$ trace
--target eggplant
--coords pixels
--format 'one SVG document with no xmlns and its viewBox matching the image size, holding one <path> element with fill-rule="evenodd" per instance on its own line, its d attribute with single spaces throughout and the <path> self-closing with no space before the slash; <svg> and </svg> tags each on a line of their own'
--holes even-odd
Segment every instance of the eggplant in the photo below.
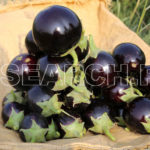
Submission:
<svg viewBox="0 0 150 150">
<path fill-rule="evenodd" d="M 52 92 L 51 93 L 47 91 L 48 90 L 44 87 L 38 86 L 36 86 L 32 88 L 28 91 L 27 96 L 27 100 L 28 106 L 29 106 L 31 111 L 38 113 L 39 113 L 45 117 L 48 117 L 54 114 L 59 114 L 61 112 L 61 108 L 63 104 L 63 102 L 61 102 L 61 99 L 59 95 Z"/>
<path fill-rule="evenodd" d="M 83 136 L 86 132 L 86 130 L 84 126 L 84 122 L 82 122 L 81 118 L 74 117 L 74 116 L 65 112 L 62 112 L 62 113 L 58 115 L 55 119 L 57 124 L 59 128 L 60 135 L 62 135 L 59 137 L 64 138 L 79 138 Z"/>
<path fill-rule="evenodd" d="M 124 109 L 123 113 L 123 117 L 125 122 L 129 128 L 130 129 L 136 132 L 143 134 L 149 134 L 150 132 L 150 99 L 145 97 L 140 97 L 138 98 L 137 98 L 133 101 L 130 103 L 129 102 L 129 106 L 125 109 Z"/>
<path fill-rule="evenodd" d="M 26 115 L 21 123 L 20 129 L 19 132 L 21 139 L 25 142 L 33 142 L 31 143 L 40 142 L 38 143 L 46 142 L 46 135 L 48 132 L 48 123 L 46 119 L 46 118 L 43 117 L 39 114 L 31 113 L 33 114 Z"/>
<path fill-rule="evenodd" d="M 19 130 L 20 126 L 21 123 L 24 118 L 24 106 L 18 103 L 14 102 L 10 102 L 10 103 L 5 104 L 2 110 L 2 118 L 4 122 L 5 127 L 15 130 Z"/>
<path fill-rule="evenodd" d="M 108 103 L 103 101 L 100 101 L 99 99 L 99 101 L 92 103 L 82 115 L 82 118 L 85 123 L 85 128 L 93 133 L 98 134 L 104 134 L 108 136 L 111 140 L 115 141 L 115 137 L 111 134 L 110 129 L 113 128 L 114 125 L 113 120 L 114 122 L 114 118 L 117 114 L 117 111 L 110 107 Z"/>
</svg>

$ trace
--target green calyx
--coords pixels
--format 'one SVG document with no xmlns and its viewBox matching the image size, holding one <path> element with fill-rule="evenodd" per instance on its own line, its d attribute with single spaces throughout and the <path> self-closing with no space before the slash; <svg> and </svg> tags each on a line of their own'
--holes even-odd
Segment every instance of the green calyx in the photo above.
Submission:
<svg viewBox="0 0 150 150">
<path fill-rule="evenodd" d="M 56 81 L 54 86 L 52 90 L 54 91 L 58 91 L 63 90 L 68 87 L 67 83 L 65 82 L 67 81 L 71 82 L 69 83 L 72 84 L 74 76 L 73 69 L 74 68 L 70 66 L 68 70 L 65 72 L 62 71 L 59 66 L 57 66 L 59 74 L 58 75 L 58 81 Z"/>
<path fill-rule="evenodd" d="M 22 91 L 15 92 L 12 90 L 6 97 L 7 100 L 4 102 L 4 106 L 5 105 L 11 102 L 16 102 L 20 104 L 25 104 L 26 103 L 26 99 L 22 96 Z"/>
<path fill-rule="evenodd" d="M 69 49 L 69 54 L 73 57 L 74 63 L 73 64 L 74 66 L 78 65 L 78 58 L 77 54 L 75 50 L 78 46 L 79 47 L 82 53 L 87 49 L 88 39 L 88 37 L 84 35 L 84 30 L 81 35 L 80 41 L 72 48 L 71 49 L 70 51 Z"/>
<path fill-rule="evenodd" d="M 56 139 L 60 137 L 60 133 L 58 132 L 57 127 L 53 120 L 53 118 L 50 125 L 49 123 L 48 132 L 46 136 L 46 139 L 49 140 L 51 140 Z"/>
<path fill-rule="evenodd" d="M 150 119 L 149 118 L 145 118 L 146 122 L 147 123 L 143 122 L 141 123 L 144 127 L 148 134 L 149 132 L 150 134 Z"/>
<path fill-rule="evenodd" d="M 121 96 L 121 100 L 127 103 L 133 102 L 132 101 L 136 98 L 144 96 L 143 95 L 138 89 L 134 88 L 131 86 L 129 86 L 131 87 L 122 91 L 124 94 L 125 95 Z"/>
<path fill-rule="evenodd" d="M 85 33 L 83 30 L 81 37 L 81 38 L 77 45 L 79 45 L 75 47 L 79 47 L 81 50 L 81 52 L 84 52 L 87 48 L 87 43 L 88 45 L 87 40 L 88 42 L 88 37 L 84 35 Z"/>
<path fill-rule="evenodd" d="M 116 123 L 120 126 L 121 126 L 125 127 L 126 125 L 125 121 L 124 121 L 123 117 L 116 117 L 116 118 L 118 122 Z"/>
<path fill-rule="evenodd" d="M 61 55 L 61 57 L 63 57 L 70 54 L 71 56 L 72 54 L 72 52 L 75 51 L 75 50 L 78 46 L 81 50 L 81 52 L 84 52 L 86 50 L 87 46 L 87 41 L 88 39 L 86 35 L 85 37 L 85 33 L 86 32 L 82 31 L 81 37 L 78 43 L 70 49 L 64 54 Z"/>
<path fill-rule="evenodd" d="M 76 120 L 75 118 L 75 120 L 72 124 L 68 125 L 64 125 L 60 124 L 62 129 L 63 129 L 65 133 L 64 138 L 79 138 L 83 136 L 86 132 L 86 129 L 84 127 L 84 123 L 80 121 L 81 120 L 77 118 Z"/>
<path fill-rule="evenodd" d="M 61 106 L 62 108 L 63 102 L 59 102 L 58 95 L 56 94 L 54 95 L 47 101 L 42 102 L 38 102 L 37 104 L 42 110 L 42 114 L 44 117 L 48 117 L 54 114 L 60 114 L 62 111 Z"/>
<path fill-rule="evenodd" d="M 73 97 L 73 106 L 77 105 L 75 104 L 85 103 L 89 104 L 91 103 L 90 100 L 92 93 L 86 88 L 84 80 L 85 76 L 84 72 L 81 72 L 80 78 L 80 82 L 78 86 L 72 85 L 71 85 L 68 83 L 69 86 L 73 88 L 73 91 L 68 94 L 67 96 L 69 97 Z"/>
<path fill-rule="evenodd" d="M 24 132 L 23 133 L 25 137 L 25 140 L 28 142 L 34 143 L 37 142 L 46 142 L 46 137 L 45 139 L 46 134 L 48 131 L 48 129 L 46 128 L 42 128 L 33 120 L 32 119 L 32 124 L 31 128 L 27 129 L 20 129 L 20 132 Z"/>
<path fill-rule="evenodd" d="M 73 47 L 69 50 L 68 51 L 68 52 L 62 55 L 62 57 L 67 55 L 70 54 L 72 56 L 73 60 L 73 65 L 71 65 L 75 68 L 76 72 L 73 83 L 76 84 L 77 82 L 76 83 L 76 78 L 80 72 L 80 67 L 79 63 L 78 56 L 75 50 L 78 46 L 79 47 L 82 53 L 87 50 L 88 42 L 88 37 L 84 35 L 84 30 L 81 35 L 81 37 L 78 43 Z"/>
<path fill-rule="evenodd" d="M 21 123 L 24 118 L 24 111 L 21 111 L 17 113 L 12 107 L 12 110 L 11 115 L 10 115 L 8 120 L 5 125 L 5 127 L 7 127 L 12 129 L 16 131 L 19 130 L 20 126 Z"/>
<path fill-rule="evenodd" d="M 100 52 L 100 49 L 97 48 L 92 35 L 89 35 L 89 41 L 90 55 L 91 57 L 96 58 L 98 53 Z"/>
<path fill-rule="evenodd" d="M 91 117 L 92 123 L 93 121 L 94 126 L 88 129 L 88 130 L 93 132 L 96 133 L 104 134 L 108 136 L 112 141 L 115 141 L 115 137 L 112 137 L 114 136 L 110 133 L 110 129 L 113 128 L 114 124 L 111 120 L 106 112 L 101 116 L 102 117 L 96 119 L 93 117 Z"/>
<path fill-rule="evenodd" d="M 132 79 L 131 81 L 128 76 L 127 79 L 126 79 L 128 83 L 130 86 L 130 87 L 122 91 L 123 94 L 124 92 L 124 95 L 120 97 L 122 101 L 126 102 L 127 103 L 133 102 L 132 101 L 136 98 L 144 96 L 143 95 L 139 90 L 133 87 Z"/>
<path fill-rule="evenodd" d="M 129 127 L 127 127 L 126 126 L 125 131 L 130 132 L 131 131 Z"/>
</svg>

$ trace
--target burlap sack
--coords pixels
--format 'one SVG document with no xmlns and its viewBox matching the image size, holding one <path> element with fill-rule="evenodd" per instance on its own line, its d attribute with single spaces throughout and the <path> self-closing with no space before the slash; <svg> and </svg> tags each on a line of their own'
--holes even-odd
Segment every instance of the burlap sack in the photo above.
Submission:
<svg viewBox="0 0 150 150">
<path fill-rule="evenodd" d="M 5 75 L 5 71 L 10 60 L 18 54 L 26 51 L 24 44 L 24 40 L 27 33 L 32 27 L 33 20 L 36 14 L 41 10 L 46 7 L 50 5 L 57 4 L 66 6 L 74 10 L 78 15 L 81 18 L 86 34 L 91 34 L 93 35 L 97 45 L 101 49 L 111 52 L 116 45 L 122 42 L 131 42 L 136 44 L 144 50 L 147 60 L 147 64 L 150 64 L 150 47 L 141 40 L 136 34 L 131 31 L 117 18 L 107 9 L 107 5 L 109 1 L 103 0 L 46 0 L 39 1 L 35 0 L 31 0 L 20 3 L 14 2 L 16 3 L 12 5 L 0 6 L 0 100 L 0 113 L 1 111 L 1 104 L 2 100 L 5 95 L 12 88 L 8 84 Z M 23 143 L 15 132 L 7 129 L 3 127 L 2 121 L 0 118 L 0 150 L 65 150 L 92 150 L 90 149 L 101 150 L 99 149 L 108 150 L 112 149 L 116 150 L 139 149 L 144 149 L 150 145 L 150 135 L 142 135 L 128 132 L 118 127 L 114 127 L 112 130 L 112 134 L 116 137 L 117 141 L 115 142 L 110 141 L 106 136 L 100 135 L 86 135 L 85 137 L 81 138 L 53 140 L 43 144 L 35 144 Z"/>
</svg>

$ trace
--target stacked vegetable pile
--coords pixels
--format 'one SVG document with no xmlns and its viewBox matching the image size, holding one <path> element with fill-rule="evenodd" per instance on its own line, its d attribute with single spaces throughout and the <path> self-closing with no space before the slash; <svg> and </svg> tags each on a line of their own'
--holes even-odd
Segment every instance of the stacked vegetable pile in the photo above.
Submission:
<svg viewBox="0 0 150 150">
<path fill-rule="evenodd" d="M 149 75 L 150 66 L 145 66 L 145 56 L 141 49 L 137 46 L 131 43 L 122 43 L 115 48 L 112 54 L 99 50 L 95 45 L 92 36 L 86 36 L 79 18 L 72 10 L 62 6 L 54 5 L 40 12 L 35 18 L 32 30 L 26 35 L 25 43 L 28 53 L 18 55 L 12 60 L 7 69 L 7 75 L 9 83 L 16 89 L 6 95 L 3 101 L 2 117 L 4 122 L 5 127 L 18 131 L 23 141 L 30 142 L 43 142 L 54 139 L 63 138 L 70 138 L 81 137 L 89 131 L 95 134 L 105 134 L 112 140 L 116 140 L 110 131 L 116 124 L 141 133 L 150 133 L 150 101 L 149 97 L 150 85 Z"/>
</svg>

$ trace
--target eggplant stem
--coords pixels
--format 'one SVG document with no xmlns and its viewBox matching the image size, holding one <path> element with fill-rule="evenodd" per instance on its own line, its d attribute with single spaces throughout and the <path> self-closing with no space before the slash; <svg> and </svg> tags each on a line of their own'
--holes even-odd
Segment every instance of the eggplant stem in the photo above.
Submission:
<svg viewBox="0 0 150 150">
<path fill-rule="evenodd" d="M 135 90 L 134 88 L 135 92 L 140 96 L 144 96 L 143 95 L 139 90 L 135 88 Z"/>
<path fill-rule="evenodd" d="M 35 138 L 32 138 L 31 141 L 31 143 L 35 143 Z"/>
<path fill-rule="evenodd" d="M 16 96 L 13 90 L 11 90 L 11 94 L 13 95 L 14 99 L 16 99 Z"/>
<path fill-rule="evenodd" d="M 73 61 L 73 65 L 76 67 L 77 64 L 78 66 L 78 58 L 77 54 L 74 50 L 72 51 L 71 51 L 70 55 L 72 56 L 74 63 Z"/>
<path fill-rule="evenodd" d="M 113 141 L 117 140 L 115 138 L 110 132 L 108 128 L 105 128 L 103 129 L 105 134 L 106 135 Z"/>
<path fill-rule="evenodd" d="M 71 86 L 68 82 L 67 85 L 68 83 L 68 86 L 72 87 L 75 91 L 86 97 L 87 97 L 84 92 L 81 91 L 80 88 L 79 88 L 72 84 Z"/>
</svg>

